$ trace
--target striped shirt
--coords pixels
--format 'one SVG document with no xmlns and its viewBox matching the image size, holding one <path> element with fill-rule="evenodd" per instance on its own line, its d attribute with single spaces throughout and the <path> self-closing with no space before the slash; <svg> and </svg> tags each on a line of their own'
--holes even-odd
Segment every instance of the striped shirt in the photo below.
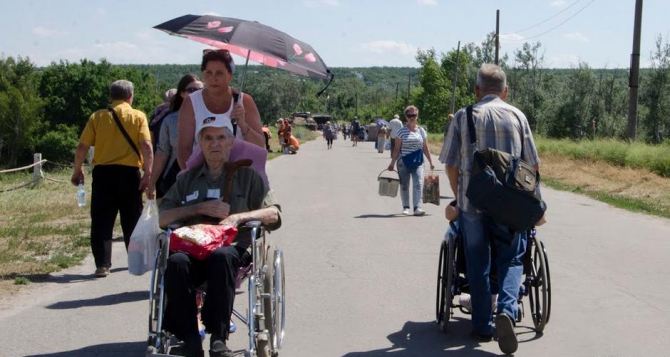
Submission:
<svg viewBox="0 0 670 357">
<path fill-rule="evenodd" d="M 473 114 L 476 136 L 476 151 L 488 148 L 494 148 L 511 154 L 518 158 L 521 154 L 523 139 L 523 155 L 522 159 L 531 165 L 539 165 L 539 159 L 530 128 L 526 117 L 520 110 L 494 95 L 487 95 L 473 106 Z M 459 168 L 457 200 L 460 209 L 467 212 L 476 212 L 465 195 L 473 163 L 473 156 L 475 148 L 471 145 L 468 130 L 466 109 L 462 108 L 456 114 L 450 125 L 448 132 L 445 138 L 439 159 L 447 166 Z"/>
<path fill-rule="evenodd" d="M 426 136 L 425 130 L 421 127 L 417 126 L 414 132 L 405 127 L 400 128 L 397 133 L 397 137 L 402 141 L 400 156 L 403 157 L 413 152 L 423 148 L 424 143 Z"/>
</svg>

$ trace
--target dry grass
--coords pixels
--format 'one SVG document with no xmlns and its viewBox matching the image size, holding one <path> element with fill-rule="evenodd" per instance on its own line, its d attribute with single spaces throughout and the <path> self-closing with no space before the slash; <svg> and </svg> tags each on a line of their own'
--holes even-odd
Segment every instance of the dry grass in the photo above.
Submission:
<svg viewBox="0 0 670 357">
<path fill-rule="evenodd" d="M 12 280 L 18 282 L 24 282 L 44 274 L 76 264 L 87 254 L 89 249 L 88 234 L 90 225 L 88 207 L 78 208 L 74 197 L 75 188 L 68 183 L 70 170 L 64 169 L 54 172 L 46 173 L 47 177 L 63 182 L 57 182 L 46 180 L 36 187 L 19 189 L 0 193 L 0 210 L 3 214 L 0 229 L 0 280 Z M 0 175 L 0 189 L 11 188 L 30 180 L 30 175 L 26 173 Z"/>
<path fill-rule="evenodd" d="M 610 164 L 604 161 L 598 161 L 579 159 L 575 159 L 570 156 L 553 153 L 540 152 L 541 162 L 541 171 L 544 183 L 559 189 L 582 193 L 622 208 L 633 210 L 670 218 L 670 178 L 660 176 L 646 169 L 626 167 Z M 439 154 L 442 144 L 442 135 L 432 135 L 429 139 L 429 148 L 433 154 Z"/>
</svg>

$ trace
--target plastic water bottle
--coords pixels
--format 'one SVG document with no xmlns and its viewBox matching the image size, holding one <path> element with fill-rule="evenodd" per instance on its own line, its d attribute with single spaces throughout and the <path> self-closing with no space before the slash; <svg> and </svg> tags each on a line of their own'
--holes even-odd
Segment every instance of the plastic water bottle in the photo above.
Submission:
<svg viewBox="0 0 670 357">
<path fill-rule="evenodd" d="M 76 191 L 76 196 L 78 207 L 84 207 L 86 203 L 85 191 L 83 183 L 80 183 L 78 186 L 77 193 Z"/>
</svg>

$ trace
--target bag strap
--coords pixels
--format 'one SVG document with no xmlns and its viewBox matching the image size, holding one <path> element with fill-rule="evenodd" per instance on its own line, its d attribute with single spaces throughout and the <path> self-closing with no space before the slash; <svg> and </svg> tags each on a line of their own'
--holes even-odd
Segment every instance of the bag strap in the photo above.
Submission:
<svg viewBox="0 0 670 357">
<path fill-rule="evenodd" d="M 467 120 L 468 130 L 470 138 L 470 143 L 475 145 L 476 141 L 476 132 L 474 123 L 473 110 L 473 106 L 471 105 L 466 108 Z M 521 146 L 520 159 L 523 159 L 524 147 L 524 141 L 523 126 L 521 120 L 515 113 L 514 115 L 519 123 L 520 127 L 520 136 Z"/>
<path fill-rule="evenodd" d="M 137 147 L 133 141 L 131 139 L 129 135 L 123 126 L 115 111 L 110 107 L 106 108 L 110 111 L 116 124 L 127 141 L 133 150 L 141 160 L 141 156 L 139 151 Z"/>
<path fill-rule="evenodd" d="M 467 120 L 468 130 L 470 138 L 470 143 L 475 145 L 476 141 L 476 133 L 474 124 L 473 113 L 473 107 L 474 106 L 470 105 L 466 108 Z"/>
<path fill-rule="evenodd" d="M 233 100 L 233 108 L 237 103 L 240 98 L 241 94 L 241 92 L 237 89 L 231 88 Z M 237 129 L 237 121 L 231 118 L 231 122 L 233 127 L 233 137 L 236 137 Z"/>
</svg>

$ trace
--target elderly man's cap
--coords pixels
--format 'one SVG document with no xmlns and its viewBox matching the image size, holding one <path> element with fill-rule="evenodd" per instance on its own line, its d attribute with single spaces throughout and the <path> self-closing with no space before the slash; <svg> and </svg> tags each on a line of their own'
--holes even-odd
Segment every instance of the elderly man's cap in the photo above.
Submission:
<svg viewBox="0 0 670 357">
<path fill-rule="evenodd" d="M 198 131 L 198 135 L 204 128 L 211 127 L 221 128 L 223 127 L 228 128 L 233 133 L 233 125 L 230 119 L 227 117 L 221 116 L 210 116 L 200 120 Z"/>
</svg>

